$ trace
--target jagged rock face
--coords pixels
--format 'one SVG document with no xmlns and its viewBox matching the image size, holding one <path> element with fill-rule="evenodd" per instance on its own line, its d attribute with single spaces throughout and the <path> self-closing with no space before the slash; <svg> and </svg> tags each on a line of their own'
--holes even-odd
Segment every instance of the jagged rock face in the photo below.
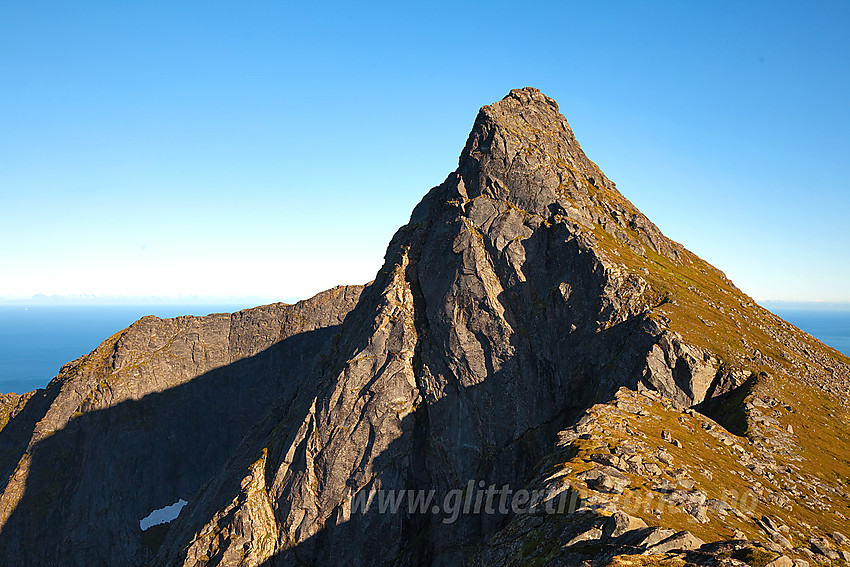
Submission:
<svg viewBox="0 0 850 567">
<path fill-rule="evenodd" d="M 658 341 L 652 348 L 647 358 L 643 379 L 645 383 L 675 403 L 680 409 L 690 407 L 704 401 L 709 395 L 709 391 L 718 381 L 719 362 L 710 354 L 683 343 L 668 333 L 662 333 Z M 729 386 L 722 385 L 719 394 L 729 390 Z M 741 385 L 736 383 L 730 387 Z"/>
<path fill-rule="evenodd" d="M 45 393 L 3 401 L 2 415 L 13 416 L 1 434 L 21 446 L 6 466 L 15 473 L 0 501 L 5 512 L 0 553 L 10 558 L 31 533 L 48 542 L 28 564 L 52 564 L 67 541 L 80 561 L 164 565 L 411 565 L 512 564 L 532 555 L 516 534 L 532 543 L 543 519 L 529 514 L 463 514 L 448 524 L 444 513 L 381 513 L 378 505 L 363 506 L 376 491 L 432 491 L 435 504 L 467 486 L 547 486 L 559 482 L 547 467 L 573 459 L 581 469 L 572 478 L 597 494 L 621 495 L 662 478 L 673 457 L 649 446 L 619 447 L 576 456 L 580 443 L 615 430 L 673 443 L 670 431 L 694 433 L 692 425 L 679 420 L 683 429 L 641 432 L 651 413 L 635 389 L 674 415 L 695 405 L 737 430 L 758 432 L 770 419 L 743 402 L 772 372 L 845 392 L 850 370 L 836 354 L 756 306 L 718 271 L 660 233 L 585 156 L 554 101 L 529 87 L 481 109 L 454 173 L 427 194 L 389 245 L 382 270 L 367 288 L 338 288 L 297 306 L 263 308 L 241 315 L 161 322 L 145 320 L 65 370 Z M 589 509 L 547 533 L 574 540 L 584 551 L 601 539 L 655 551 L 699 547 L 700 537 L 618 511 L 610 522 Z M 189 501 L 152 556 L 129 521 L 179 498 Z M 754 447 L 776 447 L 776 455 L 798 459 L 788 431 L 753 440 Z M 688 477 L 687 502 L 703 520 L 705 496 Z M 42 524 L 44 495 L 56 496 L 57 521 Z M 139 459 L 163 449 L 167 466 L 141 466 Z M 586 411 L 616 408 L 603 428 Z M 63 484 L 50 484 L 51 462 L 61 463 Z M 83 526 L 105 526 L 97 548 Z M 714 445 L 744 447 L 725 431 Z M 555 444 L 573 431 L 569 451 Z M 102 486 L 102 478 L 119 478 L 123 484 Z M 140 495 L 127 497 L 128 477 Z M 741 466 L 764 466 L 756 457 Z"/>
<path fill-rule="evenodd" d="M 600 227 L 631 249 L 658 254 L 677 261 L 680 247 L 664 238 L 584 155 L 555 102 L 533 89 L 522 89 L 481 110 L 460 159 L 459 169 L 426 196 L 389 246 L 385 265 L 345 324 L 332 357 L 317 371 L 316 388 L 304 389 L 264 451 L 243 459 L 252 466 L 232 471 L 243 488 L 236 504 L 214 485 L 198 504 L 174 529 L 157 559 L 164 564 L 237 563 L 294 563 L 301 556 L 322 564 L 385 564 L 391 557 L 397 564 L 458 564 L 464 560 L 464 549 L 497 529 L 499 516 L 464 517 L 447 527 L 439 516 L 405 517 L 351 512 L 354 499 L 375 489 L 434 489 L 438 499 L 471 480 L 518 486 L 554 440 L 555 433 L 591 402 L 607 400 L 620 385 L 638 386 L 655 343 L 664 330 L 647 314 L 660 300 L 644 279 L 609 260 L 597 243 Z M 668 367 L 664 384 L 687 406 L 701 400 L 707 390 L 704 372 L 684 373 Z M 652 358 L 650 378 L 662 375 L 657 359 Z"/>
<path fill-rule="evenodd" d="M 235 313 L 163 320 L 147 316 L 103 343 L 93 353 L 66 365 L 45 391 L 37 391 L 3 429 L 3 465 L 8 481 L 0 498 L 2 529 L 0 553 L 4 565 L 143 565 L 153 554 L 143 544 L 138 521 L 155 509 L 172 504 L 180 498 L 192 499 L 197 490 L 217 474 L 245 436 L 270 409 L 292 397 L 300 377 L 299 370 L 320 352 L 359 297 L 361 287 L 336 288 L 297 305 L 276 304 Z"/>
</svg>

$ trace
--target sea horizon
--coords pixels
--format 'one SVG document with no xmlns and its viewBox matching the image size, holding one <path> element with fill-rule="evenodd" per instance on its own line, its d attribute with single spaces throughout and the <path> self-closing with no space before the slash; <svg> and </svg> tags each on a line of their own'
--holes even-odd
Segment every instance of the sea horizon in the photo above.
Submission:
<svg viewBox="0 0 850 567">
<path fill-rule="evenodd" d="M 100 303 L 0 303 L 0 394 L 12 392 L 20 394 L 44 387 L 56 376 L 63 365 L 91 352 L 106 339 L 146 315 L 169 318 L 185 315 L 203 316 L 213 313 L 229 313 L 270 303 L 260 298 L 260 302 L 253 303 L 250 297 L 241 301 L 205 303 L 130 303 L 122 304 Z M 759 303 L 787 321 L 844 354 L 850 357 L 850 303 L 832 302 L 802 302 L 764 301 Z"/>
</svg>

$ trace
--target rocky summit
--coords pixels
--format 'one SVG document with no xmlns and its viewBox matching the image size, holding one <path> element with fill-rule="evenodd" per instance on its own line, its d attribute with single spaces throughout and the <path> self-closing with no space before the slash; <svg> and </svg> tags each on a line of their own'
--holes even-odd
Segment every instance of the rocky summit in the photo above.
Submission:
<svg viewBox="0 0 850 567">
<path fill-rule="evenodd" d="M 426 195 L 388 245 L 383 267 L 369 285 L 335 288 L 294 305 L 274 304 L 236 313 L 162 320 L 148 316 L 108 339 L 92 353 L 66 365 L 45 390 L 0 398 L 0 463 L 5 479 L 0 498 L 0 556 L 4 565 L 288 566 L 293 565 L 499 566 L 544 565 L 735 565 L 797 567 L 850 561 L 850 447 L 847 440 L 850 360 L 754 303 L 719 271 L 667 237 L 625 198 L 582 150 L 556 102 L 534 88 L 523 88 L 480 110 L 454 172 Z M 142 529 L 141 519 L 181 500 L 188 502 L 176 518 Z"/>
</svg>

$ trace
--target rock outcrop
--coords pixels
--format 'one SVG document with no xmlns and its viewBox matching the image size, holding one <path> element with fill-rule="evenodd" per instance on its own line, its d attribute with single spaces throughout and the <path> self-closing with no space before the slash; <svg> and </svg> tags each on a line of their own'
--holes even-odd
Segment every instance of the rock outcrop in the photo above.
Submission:
<svg viewBox="0 0 850 567">
<path fill-rule="evenodd" d="M 583 152 L 554 100 L 528 87 L 480 110 L 455 171 L 427 194 L 392 240 L 375 281 L 365 288 L 337 288 L 296 306 L 272 306 L 238 314 L 162 321 L 144 319 L 82 360 L 68 365 L 46 391 L 4 404 L 12 418 L 0 434 L 21 446 L 6 465 L 13 474 L 4 493 L 0 556 L 12 559 L 30 536 L 45 542 L 27 564 L 47 564 L 63 553 L 75 562 L 168 565 L 482 565 L 565 564 L 645 554 L 679 554 L 677 560 L 729 562 L 747 556 L 805 560 L 795 551 L 804 537 L 822 537 L 842 528 L 831 516 L 804 515 L 795 523 L 786 515 L 806 501 L 812 510 L 829 495 L 845 512 L 849 501 L 839 480 L 846 473 L 825 440 L 804 444 L 792 433 L 815 423 L 823 435 L 844 423 L 847 414 L 834 394 L 848 392 L 850 369 L 847 359 L 754 304 L 720 272 L 665 236 L 629 202 Z M 762 511 L 795 533 L 756 531 L 753 513 L 703 481 L 720 478 L 740 496 L 745 485 Z M 189 502 L 175 521 L 152 536 L 140 531 L 137 519 L 180 498 Z M 816 480 L 800 467 L 821 458 L 832 476 Z M 741 535 L 767 540 L 760 544 L 704 544 Z M 628 508 L 638 496 L 658 506 Z M 97 545 L 90 526 L 102 526 Z"/>
<path fill-rule="evenodd" d="M 500 516 L 464 516 L 448 526 L 438 514 L 402 518 L 388 514 L 351 512 L 358 496 L 376 491 L 434 491 L 437 501 L 472 480 L 516 486 L 522 483 L 531 466 L 551 448 L 557 432 L 591 402 L 610 398 L 620 385 L 636 387 L 655 337 L 647 313 L 659 300 L 643 279 L 625 271 L 598 252 L 593 226 L 636 226 L 628 244 L 676 259 L 679 250 L 621 196 L 595 165 L 585 157 L 555 103 L 535 90 L 520 90 L 479 113 L 456 172 L 428 194 L 390 244 L 384 266 L 344 325 L 333 357 L 317 370 L 319 389 L 307 390 L 261 456 L 265 478 L 257 482 L 255 471 L 239 471 L 248 487 L 259 486 L 270 496 L 265 505 L 230 506 L 230 499 L 203 498 L 191 514 L 213 519 L 200 527 L 196 524 L 175 540 L 167 539 L 161 559 L 167 563 L 191 563 L 242 554 L 247 564 L 259 564 L 273 557 L 284 565 L 303 555 L 321 564 L 369 564 L 378 541 L 386 554 L 405 564 L 462 561 L 468 548 L 496 529 Z M 256 539 L 255 524 L 274 536 L 261 550 L 247 544 Z M 178 542 L 190 533 L 201 533 L 185 552 Z M 255 502 L 249 489 L 239 501 Z M 276 511 L 269 526 L 269 508 Z"/>
<path fill-rule="evenodd" d="M 90 354 L 66 365 L 46 389 L 35 392 L 0 432 L 4 449 L 2 465 L 7 479 L 0 497 L 0 555 L 6 565 L 140 565 L 148 563 L 153 551 L 145 546 L 138 522 L 152 511 L 182 499 L 191 500 L 197 491 L 223 468 L 247 433 L 261 427 L 266 414 L 290 398 L 298 385 L 302 367 L 308 366 L 327 344 L 362 291 L 361 286 L 335 288 L 294 305 L 276 304 L 234 313 L 163 320 L 148 316 L 108 339 Z"/>
</svg>

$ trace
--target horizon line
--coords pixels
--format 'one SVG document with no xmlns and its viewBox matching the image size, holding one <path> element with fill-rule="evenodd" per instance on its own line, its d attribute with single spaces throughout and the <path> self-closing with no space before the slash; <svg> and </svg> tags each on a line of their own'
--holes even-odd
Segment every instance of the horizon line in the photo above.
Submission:
<svg viewBox="0 0 850 567">
<path fill-rule="evenodd" d="M 122 305 L 171 304 L 179 305 L 184 304 L 218 304 L 256 302 L 262 304 L 283 302 L 287 303 L 294 302 L 307 298 L 299 298 L 280 296 L 253 295 L 235 296 L 204 296 L 194 295 L 132 296 L 114 295 L 106 296 L 84 295 L 50 295 L 38 294 L 30 297 L 12 296 L 0 296 L 0 305 L 19 305 L 30 304 L 53 305 L 92 305 L 99 304 Z"/>
<path fill-rule="evenodd" d="M 81 294 L 36 294 L 28 297 L 18 296 L 0 296 L 0 305 L 24 305 L 29 304 L 52 305 L 152 305 L 202 305 L 244 303 L 259 305 L 274 303 L 294 303 L 307 299 L 315 294 L 305 297 L 294 297 L 259 295 L 230 295 L 212 296 L 190 295 L 161 295 L 139 296 Z M 826 308 L 834 307 L 850 309 L 850 300 L 810 299 L 761 299 L 754 299 L 760 306 L 787 307 L 804 306 Z"/>
</svg>

